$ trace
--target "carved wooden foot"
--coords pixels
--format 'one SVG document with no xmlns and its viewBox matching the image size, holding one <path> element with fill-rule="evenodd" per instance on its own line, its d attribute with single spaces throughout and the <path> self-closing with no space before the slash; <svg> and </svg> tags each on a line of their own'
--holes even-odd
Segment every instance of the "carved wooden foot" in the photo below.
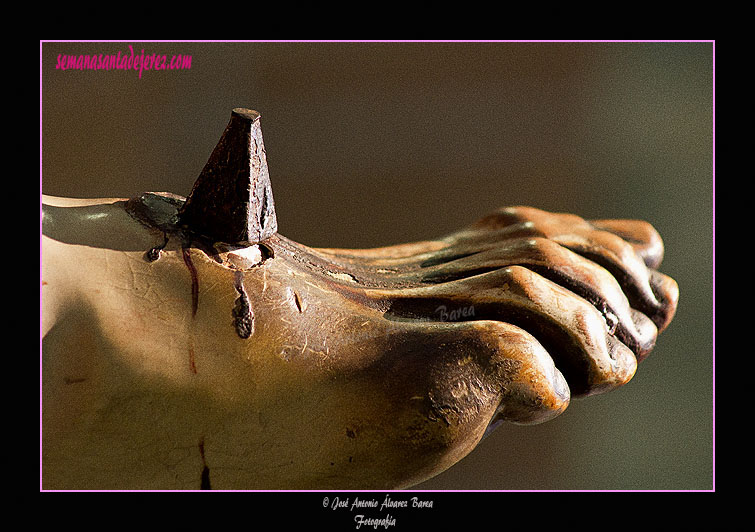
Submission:
<svg viewBox="0 0 755 532">
<path fill-rule="evenodd" d="M 629 381 L 674 315 L 679 292 L 673 280 L 657 271 L 663 255 L 662 239 L 648 223 L 630 220 L 592 220 L 525 207 L 504 208 L 457 232 L 435 240 L 367 250 L 314 249 L 292 241 L 278 234 L 257 114 L 238 109 L 189 198 L 150 193 L 128 200 L 46 200 L 43 216 L 43 480 L 49 488 L 392 488 L 412 486 L 441 472 L 469 453 L 496 422 L 539 423 L 565 410 L 571 397 L 606 392 Z"/>
</svg>

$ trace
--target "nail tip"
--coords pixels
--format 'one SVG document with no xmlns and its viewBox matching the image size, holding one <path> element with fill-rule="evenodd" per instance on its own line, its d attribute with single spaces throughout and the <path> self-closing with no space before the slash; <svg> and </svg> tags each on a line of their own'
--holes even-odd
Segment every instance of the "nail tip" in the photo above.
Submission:
<svg viewBox="0 0 755 532">
<path fill-rule="evenodd" d="M 241 107 L 236 108 L 232 109 L 232 116 L 236 116 L 252 122 L 259 120 L 261 116 L 259 112 L 255 110 L 250 109 Z"/>
<path fill-rule="evenodd" d="M 195 183 L 180 213 L 181 223 L 194 232 L 216 241 L 234 244 L 251 244 L 263 241 L 277 232 L 277 222 L 269 174 L 259 120 L 260 114 L 256 111 L 244 108 L 233 108 L 231 118 L 222 135 Z"/>
</svg>

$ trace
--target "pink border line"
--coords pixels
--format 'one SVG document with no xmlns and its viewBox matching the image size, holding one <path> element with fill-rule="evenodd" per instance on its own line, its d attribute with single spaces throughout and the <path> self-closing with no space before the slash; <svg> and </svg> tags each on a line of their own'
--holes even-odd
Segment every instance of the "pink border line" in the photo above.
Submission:
<svg viewBox="0 0 755 532">
<path fill-rule="evenodd" d="M 716 334 L 715 317 L 716 295 L 716 241 L 715 237 L 716 231 L 715 223 L 716 213 L 716 137 L 715 133 L 716 115 L 715 110 L 716 94 L 715 71 L 716 56 L 715 51 L 715 42 L 713 42 L 712 49 L 712 131 L 713 147 L 712 152 L 713 198 L 712 211 L 713 225 L 712 274 L 713 272 L 712 287 L 713 304 L 712 313 L 712 343 L 713 351 L 712 374 L 712 393 L 713 399 L 712 403 L 713 415 L 713 438 L 712 442 L 713 458 L 712 478 L 713 482 L 713 491 L 715 491 L 716 481 L 716 463 L 715 459 L 716 441 L 715 423 L 716 401 L 716 363 Z"/>
<path fill-rule="evenodd" d="M 43 90 L 42 69 L 43 43 L 114 43 L 137 42 L 160 43 L 712 43 L 712 130 L 713 148 L 712 152 L 713 202 L 712 270 L 713 274 L 712 287 L 713 300 L 712 321 L 713 365 L 712 369 L 713 381 L 713 438 L 712 442 L 713 456 L 712 480 L 713 486 L 711 490 L 698 489 L 682 490 L 559 490 L 275 490 L 212 490 L 217 492 L 282 493 L 337 493 L 341 492 L 356 493 L 496 493 L 551 493 L 638 492 L 661 493 L 707 493 L 716 491 L 716 468 L 715 451 L 716 447 L 715 418 L 716 403 L 715 394 L 716 329 L 715 324 L 716 284 L 715 280 L 716 272 L 715 207 L 716 186 L 715 99 L 716 93 L 715 72 L 715 39 L 708 40 L 40 40 L 40 105 L 39 109 L 40 123 L 40 147 L 39 152 L 40 162 L 39 193 L 40 199 L 39 212 L 40 286 L 39 298 L 40 308 L 40 331 L 41 333 L 42 283 L 41 261 L 42 245 L 42 133 L 43 116 L 42 95 Z M 172 492 L 176 490 L 43 490 L 42 484 L 42 335 L 40 334 L 39 344 L 40 356 L 39 381 L 40 451 L 40 491 L 67 492 Z M 201 490 L 181 490 L 181 492 L 201 492 Z"/>
<path fill-rule="evenodd" d="M 41 43 L 118 43 L 137 42 L 160 43 L 405 43 L 409 44 L 414 43 L 715 43 L 715 40 L 385 40 L 381 39 L 369 40 L 244 40 L 150 40 L 139 39 L 135 40 L 40 40 Z"/>
</svg>

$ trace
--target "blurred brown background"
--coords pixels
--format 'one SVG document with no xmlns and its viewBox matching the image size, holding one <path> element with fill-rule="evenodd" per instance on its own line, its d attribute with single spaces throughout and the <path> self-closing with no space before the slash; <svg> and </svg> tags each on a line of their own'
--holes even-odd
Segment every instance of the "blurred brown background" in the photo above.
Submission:
<svg viewBox="0 0 755 532">
<path fill-rule="evenodd" d="M 652 222 L 666 241 L 666 258 L 662 270 L 676 279 L 682 292 L 677 317 L 628 386 L 604 396 L 574 401 L 558 419 L 535 427 L 502 426 L 463 461 L 418 488 L 427 489 L 709 489 L 713 487 L 712 301 L 713 181 L 713 43 L 134 43 L 44 43 L 42 51 L 42 193 L 76 197 L 129 197 L 144 191 L 188 192 L 227 123 L 233 106 L 249 107 L 260 111 L 281 234 L 311 246 L 370 247 L 438 236 L 458 228 L 503 205 L 523 204 L 595 218 L 640 218 Z M 57 55 L 128 53 L 128 44 L 137 52 L 193 56 L 190 70 L 137 72 L 55 70 Z"/>
</svg>

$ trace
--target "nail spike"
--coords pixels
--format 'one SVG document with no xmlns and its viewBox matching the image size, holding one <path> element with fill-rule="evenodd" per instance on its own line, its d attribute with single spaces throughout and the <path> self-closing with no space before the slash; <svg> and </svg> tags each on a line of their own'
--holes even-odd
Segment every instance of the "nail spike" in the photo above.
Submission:
<svg viewBox="0 0 755 532">
<path fill-rule="evenodd" d="M 219 242 L 230 244 L 249 245 L 263 241 L 277 232 L 277 221 L 260 124 L 260 114 L 256 111 L 236 107 L 231 114 L 231 118 L 223 134 L 194 185 L 184 205 L 179 212 L 179 223 L 195 233 Z"/>
</svg>

